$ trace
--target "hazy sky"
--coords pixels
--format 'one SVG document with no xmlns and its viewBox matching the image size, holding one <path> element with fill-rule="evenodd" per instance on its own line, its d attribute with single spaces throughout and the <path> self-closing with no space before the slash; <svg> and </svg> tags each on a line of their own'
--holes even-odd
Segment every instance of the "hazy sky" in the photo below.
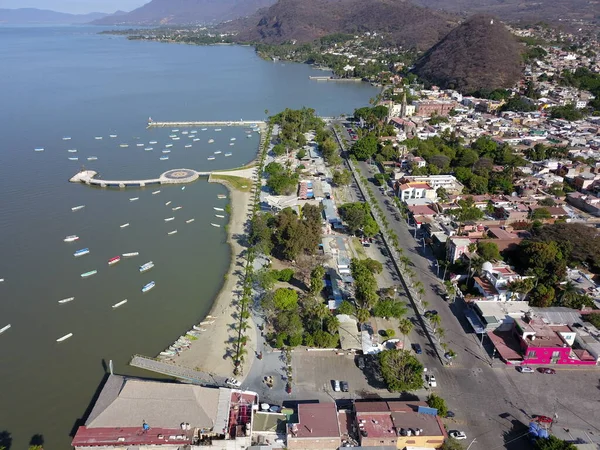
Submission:
<svg viewBox="0 0 600 450">
<path fill-rule="evenodd" d="M 25 8 L 29 7 L 33 8 L 46 9 L 63 12 L 78 14 L 92 12 L 104 12 L 111 13 L 118 10 L 130 11 L 150 1 L 151 0 L 0 0 L 0 8 Z"/>
</svg>

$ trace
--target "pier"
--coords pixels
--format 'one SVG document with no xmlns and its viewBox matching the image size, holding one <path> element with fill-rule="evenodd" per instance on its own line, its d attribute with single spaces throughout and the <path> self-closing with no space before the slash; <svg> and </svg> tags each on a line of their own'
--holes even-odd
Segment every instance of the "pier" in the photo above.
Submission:
<svg viewBox="0 0 600 450">
<path fill-rule="evenodd" d="M 213 375 L 209 373 L 200 371 L 177 365 L 178 364 L 169 363 L 152 358 L 135 354 L 132 358 L 129 364 L 134 367 L 143 369 L 182 380 L 191 383 L 200 385 L 221 386 L 225 386 L 225 378 Z"/>
<path fill-rule="evenodd" d="M 212 172 L 200 172 L 190 169 L 173 169 L 161 174 L 158 178 L 141 180 L 105 180 L 97 178 L 98 172 L 91 170 L 86 170 L 80 171 L 68 181 L 75 183 L 81 183 L 94 186 L 98 186 L 104 188 L 119 188 L 155 186 L 165 184 L 182 184 L 194 182 L 201 176 L 209 177 Z"/>
<path fill-rule="evenodd" d="M 258 126 L 262 129 L 266 129 L 266 122 L 263 120 L 242 120 L 238 121 L 201 121 L 179 122 L 164 122 L 148 121 L 148 128 L 159 127 L 189 127 L 212 126 L 244 126 L 248 127 L 253 126 Z"/>
</svg>

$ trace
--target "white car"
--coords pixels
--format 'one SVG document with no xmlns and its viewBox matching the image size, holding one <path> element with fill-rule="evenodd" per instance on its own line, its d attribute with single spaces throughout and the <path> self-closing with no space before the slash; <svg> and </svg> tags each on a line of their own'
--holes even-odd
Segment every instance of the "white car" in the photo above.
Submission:
<svg viewBox="0 0 600 450">
<path fill-rule="evenodd" d="M 467 437 L 465 433 L 463 431 L 453 430 L 448 433 L 449 436 L 457 440 L 463 440 L 467 439 Z"/>
<path fill-rule="evenodd" d="M 535 372 L 534 369 L 528 366 L 518 366 L 517 369 L 519 372 L 524 373 L 533 373 Z"/>
<path fill-rule="evenodd" d="M 429 386 L 433 388 L 438 386 L 437 385 L 437 384 L 435 376 L 432 374 L 430 375 L 428 375 L 428 380 Z"/>
<path fill-rule="evenodd" d="M 335 392 L 339 392 L 341 391 L 340 382 L 339 380 L 333 380 L 333 388 Z"/>
<path fill-rule="evenodd" d="M 234 378 L 227 378 L 225 382 L 227 385 L 235 387 L 239 387 L 241 386 L 241 382 Z"/>
</svg>

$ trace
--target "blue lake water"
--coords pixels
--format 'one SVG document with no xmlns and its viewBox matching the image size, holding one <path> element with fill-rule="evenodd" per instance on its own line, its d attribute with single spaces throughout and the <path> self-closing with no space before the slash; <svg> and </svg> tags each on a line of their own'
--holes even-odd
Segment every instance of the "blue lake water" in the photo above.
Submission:
<svg viewBox="0 0 600 450">
<path fill-rule="evenodd" d="M 207 170 L 240 166 L 255 158 L 259 136 L 247 138 L 243 128 L 197 130 L 198 142 L 182 134 L 179 141 L 170 140 L 171 129 L 145 129 L 149 116 L 158 121 L 223 120 L 259 120 L 286 107 L 311 107 L 324 117 L 349 112 L 365 104 L 378 92 L 368 84 L 316 82 L 307 77 L 324 73 L 305 65 L 267 62 L 257 57 L 251 47 L 224 46 L 202 47 L 129 41 L 122 37 L 96 34 L 102 29 L 83 26 L 49 27 L 0 27 L 0 274 L 0 328 L 9 323 L 13 327 L 0 336 L 0 432 L 11 433 L 13 450 L 25 448 L 33 435 L 42 434 L 47 450 L 68 449 L 73 425 L 84 413 L 104 373 L 103 362 L 113 359 L 118 373 L 135 373 L 126 365 L 132 353 L 155 355 L 205 315 L 220 287 L 230 259 L 224 229 L 211 227 L 214 206 L 226 204 L 216 196 L 227 192 L 224 187 L 201 180 L 182 190 L 178 187 L 160 187 L 161 193 L 152 196 L 152 189 L 130 190 L 105 190 L 67 183 L 82 166 L 97 171 L 106 179 L 153 178 L 174 167 Z M 141 255 L 108 268 L 107 260 L 115 255 L 137 251 Z M 152 271 L 140 275 L 137 266 L 152 259 L 156 265 Z M 166 143 L 173 143 L 168 161 L 159 161 Z M 145 294 L 140 292 L 142 286 L 153 279 L 157 287 Z M 90 247 L 90 254 L 74 259 L 74 250 Z M 63 243 L 64 237 L 73 233 L 81 237 L 77 243 Z M 98 269 L 98 275 L 82 280 L 80 273 Z M 72 332 L 73 337 L 60 344 L 55 339 Z M 129 302 L 114 311 L 110 306 L 124 299 Z M 58 300 L 73 296 L 76 300 L 59 306 Z M 87 205 L 81 212 L 70 211 L 76 205 Z M 206 158 L 221 150 L 212 162 Z M 166 235 L 175 228 L 178 234 Z"/>
</svg>

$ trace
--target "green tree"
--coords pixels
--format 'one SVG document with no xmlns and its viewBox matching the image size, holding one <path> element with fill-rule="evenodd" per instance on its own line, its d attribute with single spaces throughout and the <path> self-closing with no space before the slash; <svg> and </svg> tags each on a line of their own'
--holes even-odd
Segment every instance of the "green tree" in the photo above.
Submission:
<svg viewBox="0 0 600 450">
<path fill-rule="evenodd" d="M 354 156 L 360 160 L 366 160 L 374 156 L 377 151 L 378 144 L 376 135 L 369 134 L 356 141 L 350 150 L 350 154 Z"/>
<path fill-rule="evenodd" d="M 405 303 L 395 300 L 391 298 L 380 299 L 374 306 L 373 309 L 373 315 L 377 317 L 391 317 L 400 319 L 407 314 L 407 308 Z"/>
<path fill-rule="evenodd" d="M 499 250 L 497 244 L 493 242 L 485 241 L 478 241 L 477 246 L 477 252 L 481 258 L 485 261 L 499 261 L 501 258 Z"/>
<path fill-rule="evenodd" d="M 392 349 L 383 351 L 379 354 L 379 358 L 382 374 L 388 387 L 391 392 L 402 392 L 413 391 L 422 388 L 423 382 L 422 376 L 423 370 L 422 364 L 409 352 L 405 350 Z"/>
<path fill-rule="evenodd" d="M 575 450 L 578 448 L 573 444 L 562 440 L 552 435 L 547 438 L 541 438 L 536 440 L 534 444 L 535 450 Z"/>
<path fill-rule="evenodd" d="M 537 220 L 550 219 L 551 215 L 548 209 L 544 208 L 537 208 L 532 212 L 531 217 L 532 220 Z"/>
<path fill-rule="evenodd" d="M 350 171 L 346 169 L 344 169 L 340 171 L 335 171 L 333 175 L 333 183 L 337 185 L 338 186 L 346 186 L 350 184 L 351 183 L 352 175 Z"/>
<path fill-rule="evenodd" d="M 440 449 L 443 450 L 464 450 L 462 443 L 458 440 L 450 437 L 445 440 Z"/>
<path fill-rule="evenodd" d="M 294 274 L 294 269 L 288 268 L 277 271 L 272 271 L 277 273 L 276 274 L 277 280 L 284 282 L 288 282 L 293 278 Z"/>
<path fill-rule="evenodd" d="M 555 289 L 551 286 L 547 286 L 543 284 L 538 284 L 531 292 L 529 296 L 529 302 L 530 306 L 541 307 L 547 307 L 551 306 L 555 298 Z"/>
<path fill-rule="evenodd" d="M 438 415 L 442 417 L 446 417 L 448 410 L 445 400 L 433 393 L 428 396 L 427 401 L 427 405 L 432 408 L 438 409 Z"/>
<path fill-rule="evenodd" d="M 382 263 L 376 260 L 369 258 L 365 259 L 360 262 L 372 273 L 375 274 L 379 274 L 383 271 L 383 267 Z"/>
<path fill-rule="evenodd" d="M 325 274 L 325 270 L 323 266 L 319 265 L 312 270 L 310 277 L 310 286 L 309 290 L 312 295 L 319 295 L 323 289 L 325 284 L 323 279 Z"/>
<path fill-rule="evenodd" d="M 296 291 L 292 289 L 286 288 L 279 288 L 274 292 L 273 302 L 276 309 L 280 311 L 287 311 L 292 310 L 296 308 L 298 304 L 298 295 Z"/>
<path fill-rule="evenodd" d="M 286 146 L 282 143 L 280 143 L 273 146 L 272 150 L 275 155 L 280 156 L 284 155 L 285 154 L 287 150 Z"/>
<path fill-rule="evenodd" d="M 347 301 L 348 300 L 343 300 L 337 309 L 337 313 L 339 314 L 354 315 L 356 314 L 356 309 L 353 304 Z"/>
<path fill-rule="evenodd" d="M 406 336 L 408 336 L 411 332 L 414 326 L 410 319 L 406 318 L 402 318 L 399 322 L 398 328 L 400 332 L 403 336 L 403 343 L 405 343 Z"/>
</svg>

